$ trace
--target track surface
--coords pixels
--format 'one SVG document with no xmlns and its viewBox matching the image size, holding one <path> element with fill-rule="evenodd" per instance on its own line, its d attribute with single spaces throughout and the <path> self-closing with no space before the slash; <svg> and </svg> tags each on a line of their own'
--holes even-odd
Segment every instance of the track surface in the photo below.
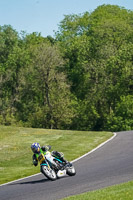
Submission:
<svg viewBox="0 0 133 200">
<path fill-rule="evenodd" d="M 66 176 L 53 182 L 46 179 L 42 174 L 19 181 L 6 185 L 0 187 L 0 200 L 43 200 L 41 199 L 50 200 L 55 200 L 60 199 L 64 197 L 88 191 L 94 190 L 112 185 L 117 184 L 131 180 L 133 180 L 133 131 L 129 131 L 127 132 L 119 132 L 115 138 L 94 152 L 83 158 L 79 160 L 74 163 L 77 172 L 76 176 L 72 177 Z"/>
</svg>

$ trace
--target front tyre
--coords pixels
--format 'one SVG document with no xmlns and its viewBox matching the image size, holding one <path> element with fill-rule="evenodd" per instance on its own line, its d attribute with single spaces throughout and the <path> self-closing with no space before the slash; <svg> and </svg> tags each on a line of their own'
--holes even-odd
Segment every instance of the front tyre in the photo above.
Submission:
<svg viewBox="0 0 133 200">
<path fill-rule="evenodd" d="M 57 176 L 54 170 L 53 171 L 50 167 L 46 166 L 41 166 L 41 171 L 48 179 L 53 181 L 57 179 Z"/>
</svg>

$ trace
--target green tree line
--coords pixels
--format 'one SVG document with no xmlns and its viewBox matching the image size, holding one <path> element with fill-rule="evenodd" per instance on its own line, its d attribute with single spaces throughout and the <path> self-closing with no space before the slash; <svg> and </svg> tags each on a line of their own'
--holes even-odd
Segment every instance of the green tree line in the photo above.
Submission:
<svg viewBox="0 0 133 200">
<path fill-rule="evenodd" d="M 33 32 L 31 35 L 24 32 L 20 34 L 9 25 L 0 26 L 0 124 L 5 125 L 12 125 L 41 128 L 65 129 L 80 130 L 109 130 L 113 131 L 130 130 L 133 128 L 133 11 L 118 6 L 110 5 L 101 5 L 91 13 L 87 12 L 77 15 L 65 15 L 59 26 L 54 38 L 50 36 L 42 37 L 40 33 Z"/>
</svg>

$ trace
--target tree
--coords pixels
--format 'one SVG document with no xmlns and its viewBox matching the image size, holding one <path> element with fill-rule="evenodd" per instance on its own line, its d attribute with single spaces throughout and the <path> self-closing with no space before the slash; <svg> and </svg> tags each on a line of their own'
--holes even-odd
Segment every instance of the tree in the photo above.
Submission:
<svg viewBox="0 0 133 200">
<path fill-rule="evenodd" d="M 14 67 L 9 64 L 11 61 L 11 54 L 13 55 L 14 50 L 17 48 L 19 38 L 17 32 L 10 26 L 5 26 L 7 25 L 0 27 L 0 96 L 1 100 L 0 105 L 0 111 L 1 119 L 2 123 L 8 123 L 6 119 L 6 116 L 9 115 L 9 119 L 12 114 L 12 108 L 11 104 L 12 99 L 13 87 L 14 81 L 12 76 L 14 72 L 12 71 L 14 71 L 12 67 Z"/>
<path fill-rule="evenodd" d="M 57 48 L 46 43 L 41 43 L 32 51 L 34 59 L 32 57 L 32 64 L 28 69 L 26 78 L 22 84 L 24 84 L 21 89 L 21 102 L 24 101 L 24 108 L 28 109 L 28 113 L 26 120 L 32 127 L 55 128 L 60 128 L 69 125 L 73 116 L 73 111 L 72 106 L 70 101 L 71 97 L 70 95 L 69 86 L 66 82 L 65 76 L 63 72 L 60 72 L 64 62 Z M 27 96 L 28 94 L 28 100 Z M 25 77 L 25 72 L 24 75 Z"/>
<path fill-rule="evenodd" d="M 128 129 L 132 128 L 132 123 L 130 111 L 132 107 L 133 85 L 132 77 L 133 65 L 133 31 L 132 27 L 133 12 L 118 6 L 108 5 L 101 5 L 91 13 L 87 12 L 77 15 L 66 15 L 59 25 L 59 30 L 56 34 L 55 39 L 50 36 L 42 37 L 40 33 L 36 33 L 28 34 L 24 33 L 19 36 L 17 32 L 10 26 L 6 26 L 0 27 L 0 119 L 0 123 L 8 125 L 14 123 L 18 123 L 22 125 L 27 126 L 46 128 L 67 128 L 85 130 L 114 130 Z"/>
<path fill-rule="evenodd" d="M 120 101 L 116 104 L 115 111 L 114 113 L 112 109 L 112 111 L 111 113 L 107 118 L 107 123 L 105 127 L 104 127 L 106 130 L 117 131 L 132 130 L 133 128 L 133 96 L 131 95 L 127 95 L 129 96 L 121 96 Z"/>
<path fill-rule="evenodd" d="M 118 102 L 121 102 L 121 96 L 126 96 L 131 93 L 132 83 L 131 84 L 132 60 L 132 37 L 133 33 L 132 26 L 132 22 L 133 12 L 117 6 L 103 5 L 98 7 L 92 14 L 86 13 L 80 16 L 72 15 L 68 16 L 61 22 L 57 36 L 62 49 L 64 45 L 64 57 L 68 62 L 66 68 L 65 67 L 68 79 L 72 81 L 71 91 L 78 98 L 79 106 L 77 110 L 78 115 L 77 122 L 79 121 L 84 122 L 84 129 L 103 130 L 107 122 L 107 117 L 111 115 L 112 109 L 115 114 L 115 109 Z M 79 31 L 78 27 L 82 27 L 82 31 Z"/>
</svg>

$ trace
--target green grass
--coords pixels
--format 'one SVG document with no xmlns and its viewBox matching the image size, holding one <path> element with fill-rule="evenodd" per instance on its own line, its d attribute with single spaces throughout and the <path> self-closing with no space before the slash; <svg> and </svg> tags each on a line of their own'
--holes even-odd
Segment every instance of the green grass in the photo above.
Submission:
<svg viewBox="0 0 133 200">
<path fill-rule="evenodd" d="M 48 144 L 52 146 L 52 150 L 55 150 L 63 152 L 67 160 L 71 161 L 77 158 L 91 150 L 112 136 L 113 134 L 109 132 L 98 132 L 76 131 L 53 130 L 39 129 L 25 128 L 5 126 L 0 126 L 0 184 L 4 183 L 34 174 L 40 172 L 39 166 L 35 167 L 32 164 L 32 153 L 30 147 L 33 142 L 37 142 L 41 145 L 48 145 Z"/>
<path fill-rule="evenodd" d="M 103 189 L 90 192 L 85 193 L 78 195 L 73 196 L 66 198 L 62 199 L 65 200 L 133 200 L 133 181 L 132 181 L 118 185 L 113 186 Z"/>
</svg>

